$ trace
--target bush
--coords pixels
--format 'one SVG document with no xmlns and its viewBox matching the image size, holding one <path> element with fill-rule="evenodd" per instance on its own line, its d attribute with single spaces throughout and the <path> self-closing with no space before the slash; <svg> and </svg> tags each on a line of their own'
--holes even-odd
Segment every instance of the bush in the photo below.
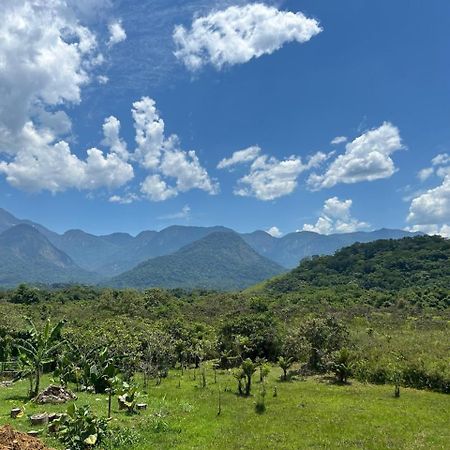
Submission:
<svg viewBox="0 0 450 450">
<path fill-rule="evenodd" d="M 88 406 L 77 407 L 74 403 L 67 408 L 67 416 L 63 416 L 60 420 L 62 425 L 58 434 L 59 439 L 72 450 L 82 450 L 98 446 L 100 445 L 107 435 L 107 427 L 108 421 L 97 417 L 93 414 Z"/>
<path fill-rule="evenodd" d="M 348 378 L 352 375 L 353 371 L 353 367 L 355 356 L 346 348 L 345 348 L 333 353 L 329 365 L 329 369 L 335 374 L 336 380 L 340 383 L 347 383 Z"/>
</svg>

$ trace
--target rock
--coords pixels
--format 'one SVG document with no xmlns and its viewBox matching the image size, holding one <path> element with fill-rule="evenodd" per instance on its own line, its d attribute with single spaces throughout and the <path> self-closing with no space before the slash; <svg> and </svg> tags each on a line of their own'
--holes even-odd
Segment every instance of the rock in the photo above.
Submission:
<svg viewBox="0 0 450 450">
<path fill-rule="evenodd" d="M 41 414 L 37 414 L 30 416 L 30 421 L 32 425 L 44 425 L 48 423 L 49 418 L 47 413 L 43 413 Z"/>
<path fill-rule="evenodd" d="M 76 396 L 69 390 L 61 386 L 54 385 L 50 385 L 35 398 L 35 402 L 39 404 L 58 404 L 65 403 L 68 401 L 75 400 Z"/>
<path fill-rule="evenodd" d="M 11 418 L 16 419 L 20 414 L 21 416 L 22 410 L 20 408 L 15 408 L 11 410 L 10 415 Z"/>
</svg>

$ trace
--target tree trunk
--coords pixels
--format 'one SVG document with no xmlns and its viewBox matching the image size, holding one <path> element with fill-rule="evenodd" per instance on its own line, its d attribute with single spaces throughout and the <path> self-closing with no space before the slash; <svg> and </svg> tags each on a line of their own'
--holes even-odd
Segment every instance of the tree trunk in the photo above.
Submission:
<svg viewBox="0 0 450 450">
<path fill-rule="evenodd" d="M 111 418 L 112 400 L 112 389 L 110 389 L 108 401 L 108 418 Z"/>
<path fill-rule="evenodd" d="M 246 391 L 246 395 L 249 396 L 251 391 L 251 376 L 247 376 Z"/>
<path fill-rule="evenodd" d="M 40 385 L 40 381 L 41 371 L 40 367 L 37 367 L 35 375 L 35 382 L 34 393 L 33 397 L 36 397 L 39 393 Z"/>
<path fill-rule="evenodd" d="M 32 372 L 29 376 L 29 382 L 30 386 L 29 391 L 29 397 L 32 398 L 33 398 L 33 392 L 34 394 L 33 385 L 33 377 Z"/>
</svg>

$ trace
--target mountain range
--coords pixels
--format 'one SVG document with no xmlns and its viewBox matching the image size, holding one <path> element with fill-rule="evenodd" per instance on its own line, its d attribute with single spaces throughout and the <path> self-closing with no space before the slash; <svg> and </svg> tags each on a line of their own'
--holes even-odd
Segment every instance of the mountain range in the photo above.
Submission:
<svg viewBox="0 0 450 450">
<path fill-rule="evenodd" d="M 159 285 L 163 287 L 203 287 L 213 289 L 240 289 L 296 266 L 302 259 L 315 255 L 329 255 L 344 247 L 357 242 L 369 242 L 380 239 L 396 239 L 416 235 L 405 231 L 383 229 L 378 231 L 325 235 L 309 232 L 296 232 L 277 238 L 263 231 L 240 234 L 223 226 L 210 227 L 172 226 L 159 231 L 144 231 L 135 236 L 125 233 L 116 233 L 98 236 L 79 230 L 72 230 L 59 234 L 35 222 L 19 219 L 0 207 L 0 285 L 11 286 L 21 282 L 50 284 L 63 282 L 94 283 L 126 287 L 143 287 Z M 235 270 L 238 266 L 241 273 Z"/>
<path fill-rule="evenodd" d="M 192 243 L 169 255 L 153 258 L 139 265 L 133 269 L 110 280 L 108 284 L 120 288 L 131 286 L 139 288 L 163 286 L 169 288 L 176 288 L 181 286 L 185 288 L 198 288 L 220 290 L 240 290 L 286 271 L 283 267 L 257 253 L 235 232 L 224 231 L 220 232 L 214 232 Z"/>
</svg>

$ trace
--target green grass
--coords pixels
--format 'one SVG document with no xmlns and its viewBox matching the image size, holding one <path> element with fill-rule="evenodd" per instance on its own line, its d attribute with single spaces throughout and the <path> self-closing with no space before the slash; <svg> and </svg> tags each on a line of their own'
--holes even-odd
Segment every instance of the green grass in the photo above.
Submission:
<svg viewBox="0 0 450 450">
<path fill-rule="evenodd" d="M 111 427 L 132 428 L 139 434 L 139 442 L 131 446 L 127 444 L 120 449 L 337 449 L 450 449 L 450 398 L 442 394 L 403 388 L 399 399 L 393 398 L 393 387 L 368 385 L 355 382 L 346 386 L 333 385 L 317 377 L 283 383 L 278 381 L 280 371 L 274 367 L 266 385 L 266 412 L 260 415 L 255 412 L 255 397 L 261 387 L 255 374 L 253 389 L 254 396 L 243 398 L 235 395 L 235 381 L 228 372 L 219 373 L 215 385 L 212 372 L 208 371 L 208 386 L 200 389 L 200 373 L 193 381 L 193 370 L 183 375 L 175 371 L 159 386 L 151 385 L 139 400 L 149 404 L 149 410 L 135 416 L 129 416 L 117 410 L 117 401 L 115 401 Z M 0 388 L 0 424 L 10 423 L 19 430 L 27 431 L 31 429 L 26 416 L 33 413 L 63 411 L 66 406 L 42 406 L 26 403 L 24 417 L 14 420 L 9 418 L 10 408 L 23 406 L 26 401 L 27 383 L 22 381 L 9 388 Z M 80 393 L 77 403 L 90 405 L 97 414 L 107 415 L 107 396 L 103 395 Z M 43 432 L 42 438 L 51 446 L 57 449 L 65 448 Z M 222 414 L 217 416 L 218 393 L 220 388 L 222 401 Z M 43 384 L 51 382 L 47 376 Z M 276 386 L 277 396 L 272 395 Z"/>
</svg>

